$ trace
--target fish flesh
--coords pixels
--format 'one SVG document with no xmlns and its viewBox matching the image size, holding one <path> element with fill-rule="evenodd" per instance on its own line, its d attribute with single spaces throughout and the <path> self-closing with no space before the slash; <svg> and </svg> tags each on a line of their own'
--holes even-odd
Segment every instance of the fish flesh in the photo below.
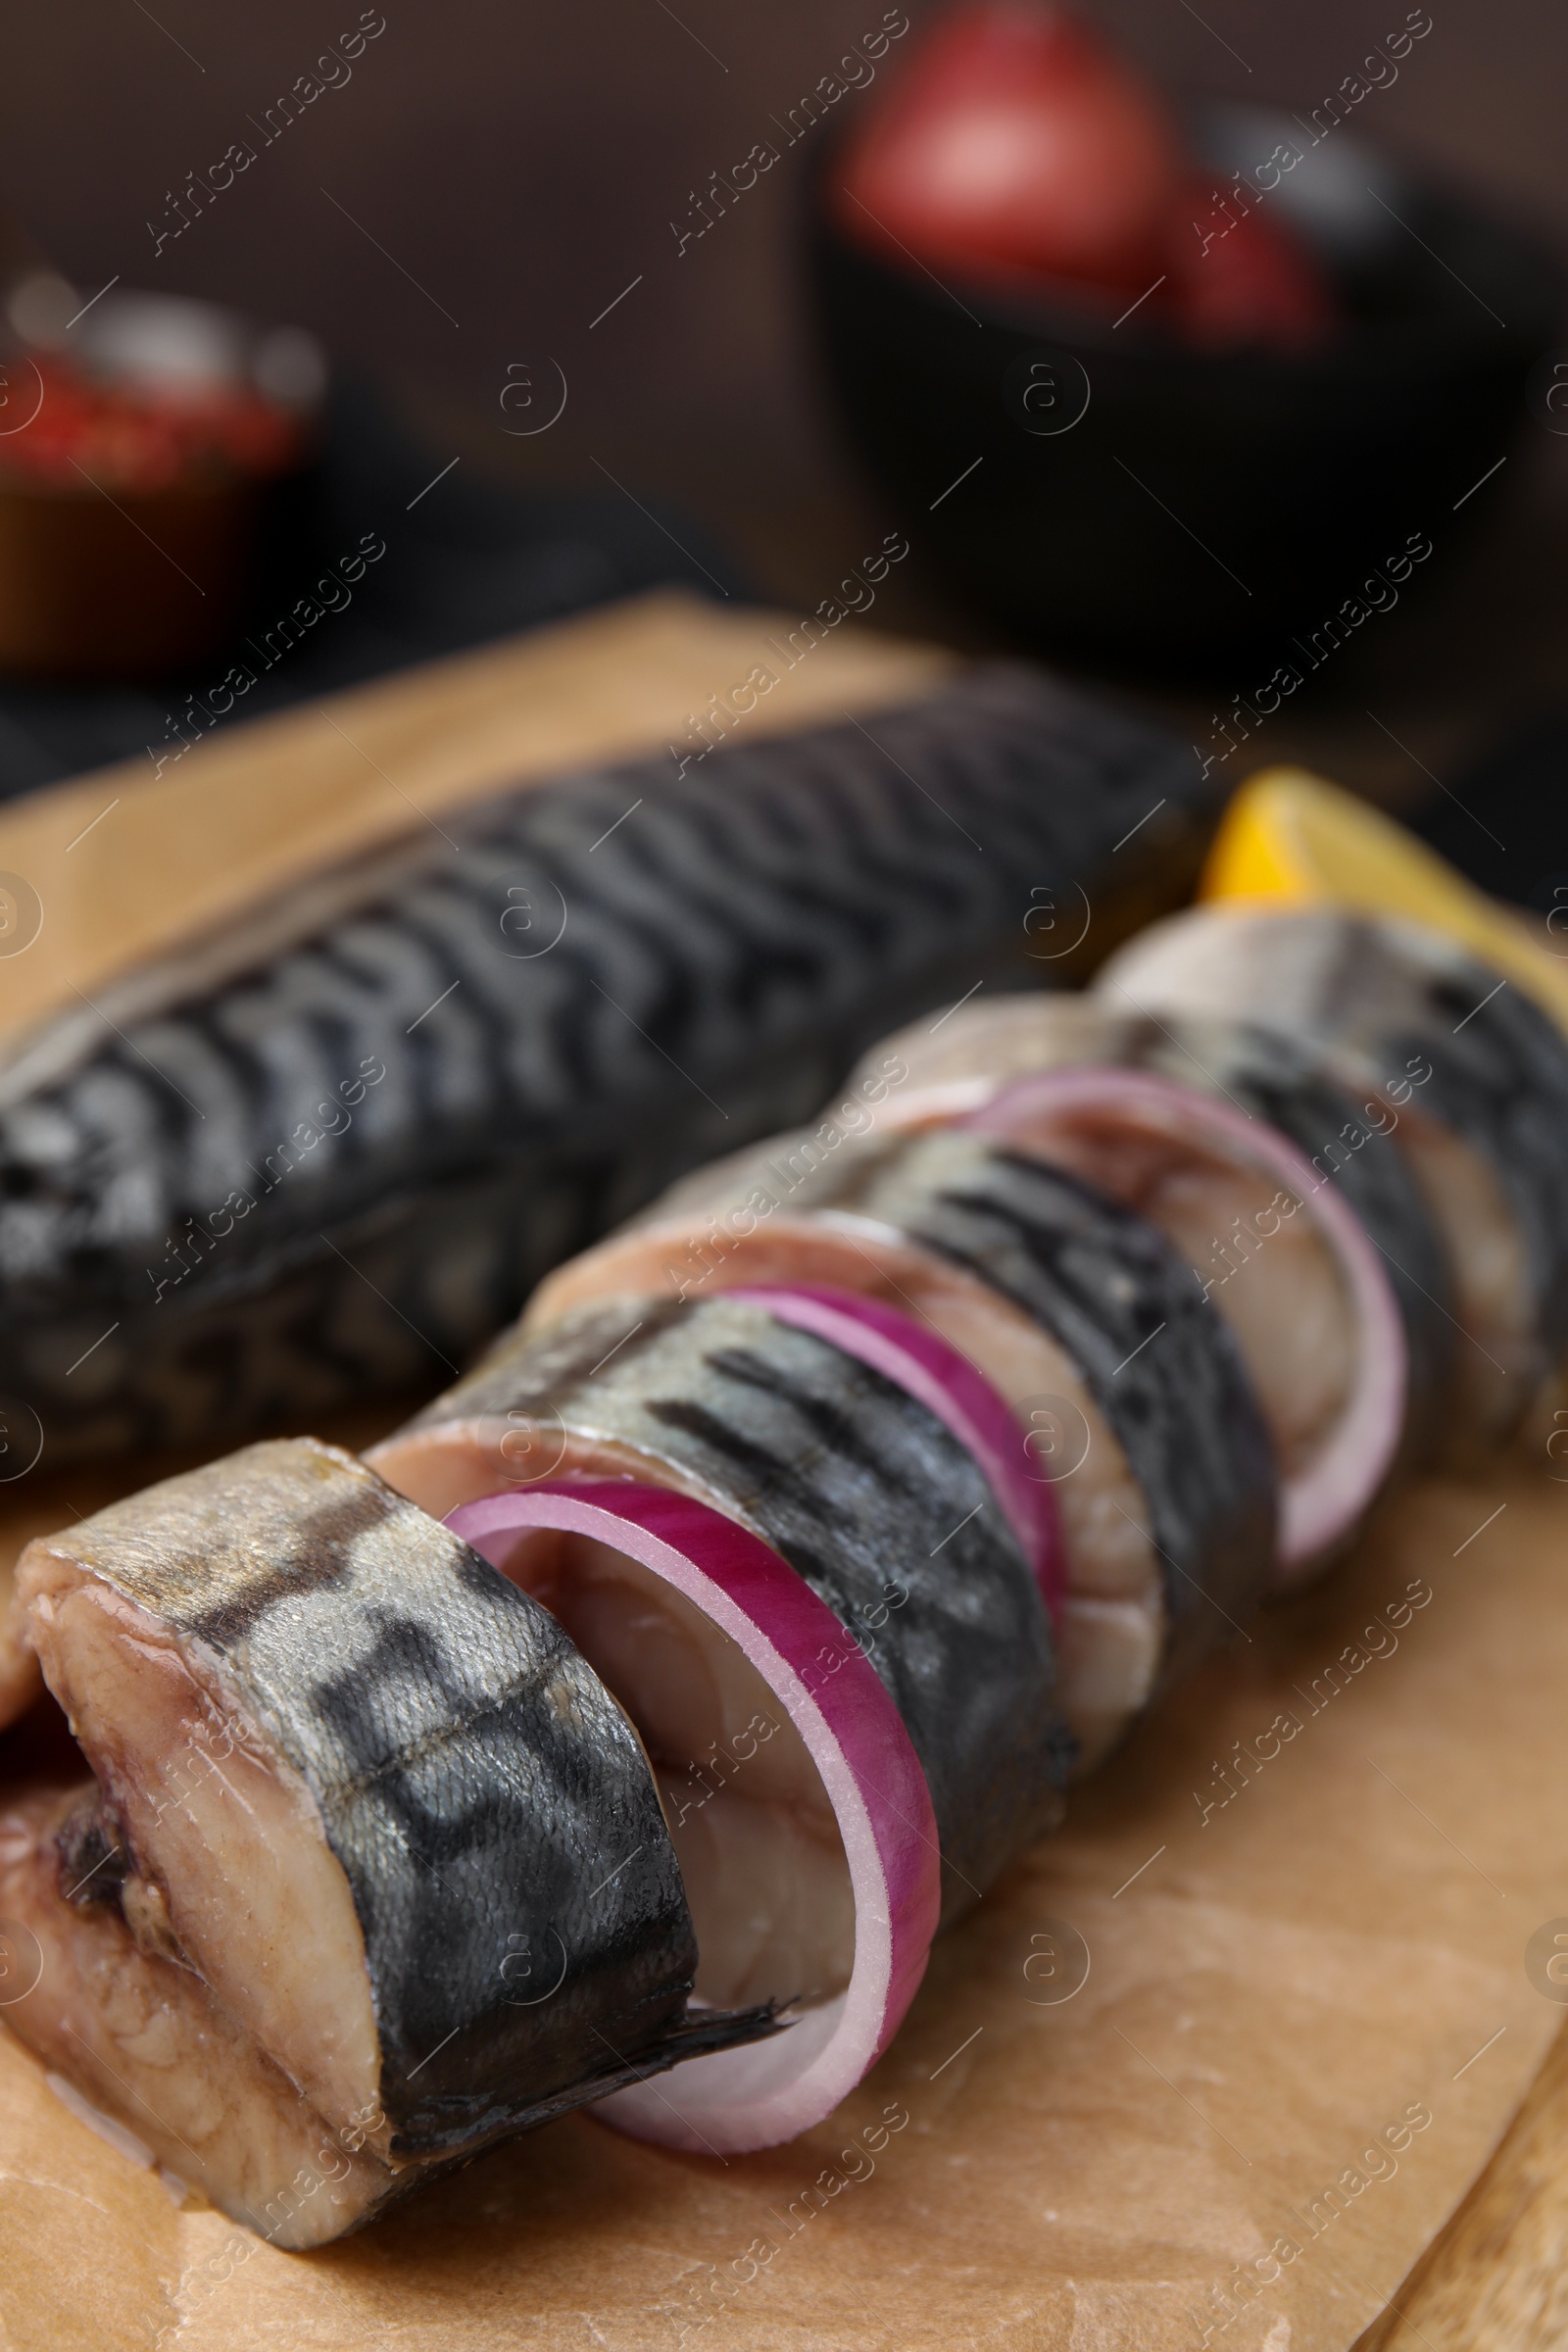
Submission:
<svg viewBox="0 0 1568 2352">
<path fill-rule="evenodd" d="M 1281 1485 L 1276 1591 L 1289 1591 L 1322 1570 L 1352 1539 L 1395 1469 L 1403 1433 L 1407 1356 L 1396 1302 L 1381 1264 L 1358 1222 L 1281 1134 L 1229 1104 L 1145 1071 L 1093 1068 L 1040 1073 L 1006 1088 L 957 1124 L 1076 1175 L 1155 1226 L 1188 1262 L 1205 1299 L 1211 1298 L 1239 1344 L 1272 1441 Z"/>
<path fill-rule="evenodd" d="M 1237 1333 L 1271 1432 L 1282 1477 L 1300 1474 L 1343 1409 L 1352 1382 L 1355 1336 L 1351 1304 L 1327 1247 L 1304 1219 L 1275 1225 L 1271 1240 L 1281 1246 L 1221 1270 L 1218 1254 L 1235 1230 L 1265 1216 L 1279 1190 L 1266 1169 L 1221 1153 L 1176 1123 L 1102 1104 L 1018 1118 L 1008 1139 L 1016 1150 L 1043 1157 L 1136 1209 L 1179 1247 L 1200 1280 L 1203 1261 L 1215 1304 Z"/>
<path fill-rule="evenodd" d="M 930 1325 L 986 1376 L 1018 1416 L 1025 1470 L 1052 1485 L 1061 1519 L 1066 1584 L 1060 1638 L 1060 1700 L 1087 1771 L 1165 1685 L 1242 1623 L 1269 1586 L 1278 1496 L 1271 1443 L 1234 1339 L 1174 1250 L 1154 1228 L 1083 1184 L 967 1134 L 869 1132 L 858 1139 L 825 1127 L 731 1157 L 685 1181 L 632 1225 L 550 1276 L 531 1302 L 522 1330 L 537 1331 L 598 1300 L 697 1297 L 759 1282 L 830 1285 L 869 1294 Z"/>
<path fill-rule="evenodd" d="M 710 1685 L 716 1637 L 741 1663 L 765 1705 L 689 1766 L 685 1790 L 670 1793 L 670 1824 L 703 1947 L 703 1972 L 752 1977 L 760 1988 L 791 1984 L 789 2032 L 697 2057 L 674 2077 L 611 2092 L 595 2113 L 634 2136 L 694 2154 L 741 2153 L 776 2146 L 826 2120 L 886 2049 L 923 1978 L 941 1908 L 939 1838 L 929 1788 L 896 1703 L 857 1639 L 785 1559 L 739 1521 L 674 1488 L 625 1477 L 540 1481 L 492 1493 L 453 1513 L 447 1523 L 581 1633 L 656 1748 L 689 1754 L 692 1715 L 722 1718 L 736 1690 L 728 1669 Z M 818 1784 L 816 1806 L 802 1808 L 799 1775 L 772 1747 L 783 1724 Z M 842 1911 L 822 1876 L 822 1853 L 802 1870 L 806 1843 L 815 1848 L 830 1813 Z M 710 1639 L 687 1644 L 671 1601 L 690 1606 Z M 691 1816 L 712 1828 L 693 1838 Z"/>
<path fill-rule="evenodd" d="M 1071 1175 L 975 1135 L 951 1132 L 914 1138 L 843 1200 L 844 1211 L 889 1226 L 983 1279 L 1052 1335 L 1069 1355 L 1129 1464 L 1147 1514 L 1145 1533 L 1160 1562 L 1165 1624 L 1160 1682 L 1168 1685 L 1228 1641 L 1265 1591 L 1273 1560 L 1277 1494 L 1273 1450 L 1234 1336 L 1191 1281 L 1189 1269 L 1152 1225 Z"/>
<path fill-rule="evenodd" d="M 710 2006 L 788 2000 L 792 2016 L 839 2000 L 850 1981 L 856 1952 L 855 1910 L 843 1845 L 822 1782 L 780 1701 L 715 1621 L 607 1540 L 558 1535 L 514 1547 L 504 1572 L 549 1608 L 630 1716 L 649 1755 L 699 1941 L 694 1995 Z"/>
<path fill-rule="evenodd" d="M 75 1788 L 15 1795 L 0 1814 L 0 1909 L 36 1954 L 36 1981 L 4 2014 L 22 2039 L 222 2208 L 283 2247 L 315 2245 L 365 2220 L 391 2197 L 494 2141 L 695 2054 L 736 2046 L 775 2030 L 770 2001 L 734 2014 L 690 2001 L 699 1951 L 648 1756 L 633 1725 L 551 1613 L 345 1452 L 304 1440 L 269 1442 L 162 1485 L 28 1547 L 19 1574 L 32 1640 L 88 1768 Z"/>
<path fill-rule="evenodd" d="M 1464 1418 L 1464 1401 L 1454 1394 L 1456 1328 L 1446 1253 L 1437 1224 L 1396 1137 L 1399 1111 L 1338 1076 L 1321 1050 L 1287 1032 L 1240 1019 L 1164 1010 L 1156 1019 L 1122 1002 L 1113 978 L 1092 993 L 1002 994 L 959 1008 L 937 1030 L 914 1022 L 880 1043 L 852 1074 L 845 1092 L 862 1090 L 889 1059 L 908 1072 L 894 1112 L 901 1124 L 936 1123 L 972 1112 L 1014 1080 L 1051 1070 L 1097 1064 L 1146 1070 L 1242 1110 L 1286 1136 L 1310 1165 L 1319 1188 L 1333 1186 L 1380 1254 L 1404 1330 L 1407 1366 L 1401 1468 L 1433 1459 L 1446 1429 Z M 1213 1219 L 1208 1234 L 1195 1233 L 1196 1263 L 1206 1276 L 1225 1277 L 1250 1245 L 1228 1220 Z M 1281 1353 L 1275 1377 L 1289 1387 L 1300 1349 Z"/>
<path fill-rule="evenodd" d="M 1568 1039 L 1534 1001 L 1444 935 L 1415 924 L 1317 907 L 1274 912 L 1221 903 L 1158 924 L 1113 957 L 1096 983 L 1164 1019 L 1171 1009 L 1211 1014 L 1245 1002 L 1250 1015 L 1296 1037 L 1397 1116 L 1396 1139 L 1445 1243 L 1458 1333 L 1456 1403 L 1444 1436 L 1448 1458 L 1477 1454 L 1510 1437 L 1568 1348 L 1568 1211 L 1561 1173 L 1568 1162 Z"/>
<path fill-rule="evenodd" d="M 1052 1631 L 1034 1571 L 970 1452 L 926 1404 L 834 1344 L 750 1301 L 718 1296 L 686 1304 L 666 1298 L 614 1300 L 543 1330 L 518 1333 L 368 1457 L 381 1476 L 428 1509 L 444 1511 L 528 1477 L 631 1478 L 672 1485 L 737 1519 L 786 1559 L 845 1627 L 896 1702 L 929 1787 L 943 1859 L 945 1917 L 956 1916 L 1058 1819 L 1072 1743 L 1055 1706 Z"/>
<path fill-rule="evenodd" d="M 689 1179 L 653 1212 L 567 1263 L 542 1285 L 524 1318 L 523 1333 L 540 1332 L 599 1301 L 654 1297 L 680 1299 L 756 1284 L 825 1286 L 871 1297 L 942 1336 L 1019 1411 L 1024 1474 L 1051 1485 L 1061 1522 L 1066 1589 L 1059 1628 L 1061 1703 L 1085 1771 L 1103 1754 L 1153 1691 L 1164 1636 L 1160 1565 L 1142 1528 L 1142 1498 L 1119 1444 L 1066 1348 L 1027 1313 L 974 1273 L 878 1222 L 813 1212 L 810 1142 L 790 1137 L 771 1158 L 762 1148 L 725 1160 L 706 1178 Z M 514 1477 L 525 1468 L 532 1442 L 522 1432 L 507 1444 Z M 445 1507 L 446 1487 L 435 1487 L 427 1507 Z M 776 1204 L 759 1216 L 760 1200 Z"/>
<path fill-rule="evenodd" d="M 371 1395 L 431 1388 L 515 1312 L 540 1274 L 715 1151 L 807 1115 L 851 1060 L 891 1021 L 1003 974 L 1041 969 L 1040 891 L 1094 905 L 1102 929 L 1179 889 L 1213 810 L 1189 749 L 1138 717 L 1102 707 L 1021 665 L 979 664 L 907 707 L 787 737 L 623 764 L 495 796 L 371 857 L 320 876 L 12 1042 L 0 1067 L 0 1329 L 9 1397 L 43 1429 L 49 1464 L 130 1448 L 226 1444 L 286 1418 L 295 1426 Z"/>
</svg>

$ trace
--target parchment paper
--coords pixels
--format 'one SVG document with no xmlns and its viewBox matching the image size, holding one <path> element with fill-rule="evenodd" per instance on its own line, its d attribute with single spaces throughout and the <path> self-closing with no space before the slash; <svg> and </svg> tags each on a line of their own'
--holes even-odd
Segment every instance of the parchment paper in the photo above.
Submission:
<svg viewBox="0 0 1568 2352">
<path fill-rule="evenodd" d="M 722 2164 L 642 2148 L 581 2114 L 489 2156 L 356 2237 L 303 2258 L 275 2252 L 103 2143 L 49 2090 L 33 2059 L 0 2034 L 0 2312 L 14 2352 L 177 2344 L 179 2351 L 500 2352 L 502 2347 L 906 2352 L 958 2345 L 1187 2352 L 1206 2339 L 1233 2352 L 1340 2352 L 1372 2320 L 1482 2167 L 1563 2017 L 1530 1938 L 1568 1911 L 1568 1494 L 1538 1458 L 1489 1485 L 1429 1485 L 1402 1497 L 1328 1584 L 1240 1638 L 1079 1796 L 1068 1824 L 940 1945 L 913 2012 L 874 2078 L 824 2128 L 777 2153 Z"/>
</svg>

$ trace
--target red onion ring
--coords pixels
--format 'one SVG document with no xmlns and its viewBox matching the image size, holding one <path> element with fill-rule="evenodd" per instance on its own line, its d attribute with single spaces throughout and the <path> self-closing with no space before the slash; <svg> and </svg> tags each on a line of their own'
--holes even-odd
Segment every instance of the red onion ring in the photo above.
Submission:
<svg viewBox="0 0 1568 2352">
<path fill-rule="evenodd" d="M 1332 1431 L 1306 1469 L 1283 1485 L 1277 1588 L 1292 1590 L 1350 1534 L 1379 1492 L 1395 1460 L 1403 1433 L 1408 1364 L 1405 1337 L 1396 1299 L 1374 1246 L 1347 1202 L 1284 1135 L 1264 1122 L 1159 1075 L 1110 1066 L 1079 1066 L 1036 1073 L 1008 1085 L 956 1124 L 997 1136 L 1027 1152 L 1030 1124 L 1039 1114 L 1087 1107 L 1147 1112 L 1157 1125 L 1261 1170 L 1301 1203 L 1327 1244 L 1351 1302 L 1359 1340 L 1352 1385 Z"/>
<path fill-rule="evenodd" d="M 767 2041 L 688 2061 L 673 2073 L 611 2095 L 595 2111 L 630 2135 L 697 2153 L 735 2154 L 776 2145 L 820 2123 L 863 2077 L 892 2037 L 922 1979 L 941 1905 L 936 1824 L 924 1777 L 893 1699 L 836 1616 L 770 1546 L 714 1509 L 675 1492 L 628 1481 L 540 1484 L 493 1495 L 456 1509 L 445 1523 L 506 1574 L 510 1535 L 536 1529 L 582 1534 L 608 1544 L 669 1583 L 730 1636 L 786 1708 L 819 1772 L 842 1837 L 855 1901 L 855 1955 L 848 1988 Z"/>
<path fill-rule="evenodd" d="M 1065 1570 L 1057 1510 L 1050 1484 L 1032 1480 L 1023 1468 L 1027 1434 L 998 1391 L 952 1344 L 928 1327 L 872 1297 L 818 1285 L 758 1285 L 732 1289 L 728 1297 L 756 1303 L 783 1321 L 810 1331 L 880 1373 L 928 1407 L 970 1452 L 995 1493 L 998 1503 L 1031 1565 L 1054 1624 L 1058 1624 L 1065 1589 Z"/>
</svg>

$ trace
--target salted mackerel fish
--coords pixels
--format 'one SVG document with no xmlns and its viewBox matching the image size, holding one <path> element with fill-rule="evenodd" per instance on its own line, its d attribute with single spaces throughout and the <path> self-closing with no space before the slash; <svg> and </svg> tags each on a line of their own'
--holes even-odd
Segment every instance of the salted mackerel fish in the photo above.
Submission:
<svg viewBox="0 0 1568 2352">
<path fill-rule="evenodd" d="M 690 1909 L 647 1755 L 630 1720 L 549 1611 L 347 1454 L 310 1440 L 270 1441 L 149 1490 L 27 1549 L 21 1574 L 32 1638 L 90 1771 L 74 1788 L 16 1790 L 0 1805 L 0 1907 L 17 1966 L 33 1978 L 5 2006 L 5 2022 L 64 2079 L 176 2175 L 275 2244 L 298 2249 L 337 2236 L 420 2181 L 512 2133 L 695 2055 L 740 2046 L 773 2031 L 773 2004 L 691 2006 L 698 1952 Z"/>
<path fill-rule="evenodd" d="M 6 2011 L 13 2028 L 87 2100 L 272 2242 L 301 2247 L 340 2234 L 429 2175 L 585 2101 L 629 2093 L 677 2061 L 729 2059 L 816 2012 L 800 2063 L 808 2067 L 852 1996 L 863 1924 L 834 1808 L 787 1708 L 756 1712 L 744 1787 L 683 1802 L 709 1722 L 739 1716 L 759 1689 L 716 1625 L 698 1623 L 605 1544 L 557 1547 L 548 1607 L 352 1457 L 307 1439 L 262 1443 L 29 1545 L 19 1577 L 29 1636 L 92 1778 L 16 1795 L 0 1812 L 0 1907 L 37 1978 Z M 538 1345 L 506 1389 L 560 1432 L 569 1497 L 626 1494 L 639 1473 L 716 1507 L 799 1572 L 852 1669 L 870 1659 L 911 1761 L 903 1842 L 933 1830 L 894 1929 L 906 1948 L 889 2033 L 917 1983 L 938 1912 L 955 1917 L 1059 1818 L 1071 1739 L 1055 1707 L 1053 1634 L 1037 1574 L 969 1450 L 925 1403 L 862 1361 L 752 1300 L 723 1298 L 636 1319 L 599 1310 Z M 888 1799 L 885 1744 L 871 1774 Z M 499 1483 L 481 1449 L 478 1487 Z"/>
<path fill-rule="evenodd" d="M 1286 1136 L 1303 1158 L 1315 1187 L 1333 1187 L 1353 1213 L 1382 1260 L 1403 1325 L 1407 1359 L 1403 1466 L 1427 1461 L 1464 1411 L 1455 1392 L 1456 1323 L 1448 1255 L 1436 1216 L 1400 1144 L 1400 1106 L 1374 1098 L 1308 1038 L 1230 1012 L 1140 1011 L 1112 973 L 1086 993 L 990 993 L 957 1009 L 937 1029 L 917 1020 L 880 1042 L 852 1073 L 844 1091 L 853 1099 L 877 1082 L 889 1060 L 906 1073 L 900 1094 L 901 1114 L 911 1120 L 959 1117 L 1040 1072 L 1102 1065 L 1150 1072 L 1234 1108 Z M 1229 1273 L 1238 1253 L 1232 1236 L 1216 1221 L 1194 1265 L 1204 1279 Z M 1282 1369 L 1291 1374 L 1290 1351 L 1281 1349 Z"/>
<path fill-rule="evenodd" d="M 1138 1014 L 1109 994 L 978 1000 L 930 1038 L 918 1023 L 896 1035 L 857 1078 L 890 1055 L 908 1073 L 889 1115 L 905 1127 L 952 1123 L 991 1132 L 1075 1170 L 1160 1226 L 1238 1335 L 1275 1445 L 1283 1485 L 1276 1590 L 1291 1591 L 1323 1572 L 1353 1539 L 1390 1482 L 1430 1454 L 1460 1404 L 1453 1376 L 1455 1327 L 1443 1245 L 1397 1140 L 1401 1114 L 1391 1102 L 1352 1093 L 1309 1044 L 1237 1020 Z"/>
<path fill-rule="evenodd" d="M 1321 907 L 1283 910 L 1240 901 L 1201 906 L 1155 925 L 1114 955 L 1096 978 L 1096 992 L 1164 1021 L 1173 1014 L 1213 1015 L 1245 1004 L 1251 1018 L 1292 1037 L 1361 1096 L 1370 1119 L 1379 1103 L 1396 1114 L 1393 1134 L 1442 1242 L 1456 1332 L 1452 1389 L 1443 1438 L 1446 1459 L 1478 1459 L 1512 1435 L 1563 1361 L 1568 1330 L 1568 1037 L 1523 990 L 1440 933 L 1410 922 Z"/>
<path fill-rule="evenodd" d="M 548 1612 L 429 1515 L 544 1472 L 568 1496 L 653 1487 L 694 1497 L 770 1544 L 849 1630 L 879 1617 L 869 1656 L 918 1753 L 941 1839 L 951 1917 L 1054 1819 L 1072 1740 L 1104 1740 L 1244 1620 L 1266 1590 L 1276 1535 L 1273 1450 L 1234 1337 L 1158 1230 L 1078 1178 L 971 1126 L 938 1124 L 837 1140 L 759 1207 L 759 1154 L 735 1154 L 548 1283 L 521 1328 L 364 1465 L 307 1440 L 255 1447 L 30 1546 L 20 1578 L 31 1638 L 93 1775 L 73 1788 L 17 1797 L 0 1823 L 0 1901 L 37 1946 L 39 1982 L 13 2021 L 47 2060 L 233 2212 L 292 2246 L 335 2236 L 420 2178 L 577 2102 L 628 2093 L 650 2068 L 723 2062 L 780 2031 L 780 2004 L 839 1995 L 854 1946 L 832 1834 L 790 1769 L 722 1836 L 685 1834 L 655 1730 L 661 1667 L 635 1655 L 648 1630 L 589 1553 L 558 1560 Z M 1035 1378 L 1083 1422 L 1099 1466 L 1062 1511 L 1084 1578 L 1068 1595 L 1060 1690 L 1042 1590 L 975 1458 L 918 1399 L 768 1308 L 760 1279 L 856 1281 L 901 1298 L 971 1353 L 1025 1418 Z M 1470 976 L 1398 940 L 1375 944 L 1394 1004 L 1370 1022 L 1378 1048 L 1420 1040 L 1441 1110 L 1462 1128 L 1467 1063 L 1444 1060 L 1439 1022 Z M 1072 1616 L 1108 1597 L 1144 1610 L 1148 1654 L 1140 1687 L 1074 1717 Z M 1512 1200 L 1536 1339 L 1550 1329 L 1552 1238 L 1539 1163 Z M 563 2003 L 510 2000 L 505 1956 L 562 1922 Z M 736 1835 L 774 1872 L 765 1935 L 726 1917 Z M 1561 1063 L 1528 1020 L 1514 1027 L 1508 1076 L 1552 1098 Z M 1377 1054 L 1339 1044 L 1330 1062 L 1358 1086 Z M 687 1272 L 662 1295 L 648 1278 L 681 1239 Z M 1494 1040 L 1470 1076 L 1500 1085 Z"/>
<path fill-rule="evenodd" d="M 780 1553 L 864 1647 L 905 1721 L 931 1793 L 941 1851 L 946 1918 L 960 1912 L 1058 1818 L 1073 1741 L 1056 1706 L 1054 1637 L 1038 1581 L 975 1459 L 926 1404 L 835 1345 L 769 1312 L 764 1299 L 717 1296 L 698 1301 L 620 1299 L 504 1342 L 476 1370 L 368 1457 L 382 1477 L 430 1510 L 445 1512 L 508 1484 L 527 1460 L 552 1478 L 631 1478 L 671 1485 L 737 1518 Z"/>
<path fill-rule="evenodd" d="M 1101 1758 L 1162 1689 L 1230 1638 L 1266 1592 L 1276 1545 L 1277 1489 L 1271 1445 L 1234 1338 L 1161 1233 L 1092 1187 L 975 1134 L 872 1132 L 812 1152 L 738 1153 L 691 1178 L 625 1230 L 562 1268 L 540 1288 L 519 1330 L 497 1344 L 487 1361 L 370 1456 L 386 1478 L 433 1510 L 446 1511 L 505 1476 L 526 1477 L 535 1347 L 592 1306 L 626 1301 L 627 1321 L 657 1316 L 681 1297 L 709 1302 L 738 1286 L 817 1284 L 877 1298 L 941 1334 L 1018 1413 L 1020 1460 L 1027 1434 L 1074 1452 L 1054 1491 L 1062 1521 L 1066 1583 L 1060 1629 L 1060 1701 L 1083 1771 Z M 1054 1475 L 1037 1451 L 1026 1464 L 1033 1475 Z M 542 1440 L 533 1457 L 548 1469 L 553 1449 Z"/>
<path fill-rule="evenodd" d="M 1054 976 L 1038 919 L 1044 900 L 1088 907 L 1106 941 L 1178 893 L 1214 810 L 1190 750 L 1139 716 L 1100 705 L 1024 666 L 981 663 L 907 707 L 678 763 L 663 755 L 498 795 L 308 883 L 11 1043 L 0 1075 L 0 1321 L 8 1407 L 54 1463 L 129 1448 L 229 1445 L 283 1419 L 296 1426 L 371 1395 L 432 1387 L 515 1313 L 539 1275 L 710 1154 L 808 1115 L 855 1056 L 892 1023 L 995 980 Z"/>
</svg>

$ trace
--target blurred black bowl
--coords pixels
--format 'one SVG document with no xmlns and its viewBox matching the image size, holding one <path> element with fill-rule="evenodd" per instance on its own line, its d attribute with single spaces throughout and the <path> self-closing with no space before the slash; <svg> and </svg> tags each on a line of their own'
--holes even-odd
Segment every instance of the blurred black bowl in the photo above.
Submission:
<svg viewBox="0 0 1568 2352">
<path fill-rule="evenodd" d="M 1336 128 L 1268 194 L 1324 263 L 1348 321 L 1331 342 L 1298 354 L 1196 348 L 1135 315 L 1120 321 L 1055 301 L 1038 302 L 877 257 L 837 228 L 825 199 L 837 182 L 837 153 L 824 151 L 811 194 L 811 269 L 827 366 L 843 414 L 866 465 L 896 501 L 904 528 L 962 600 L 1024 645 L 1152 671 L 1204 670 L 1247 652 L 1285 654 L 1292 633 L 1312 631 L 1415 533 L 1434 547 L 1417 579 L 1441 563 L 1497 485 L 1465 497 L 1509 449 L 1527 416 L 1526 386 L 1557 332 L 1564 287 L 1556 262 L 1531 239 Z M 1283 141 L 1305 145 L 1298 120 L 1264 109 L 1208 108 L 1196 126 L 1199 148 L 1224 174 L 1256 171 Z"/>
</svg>

